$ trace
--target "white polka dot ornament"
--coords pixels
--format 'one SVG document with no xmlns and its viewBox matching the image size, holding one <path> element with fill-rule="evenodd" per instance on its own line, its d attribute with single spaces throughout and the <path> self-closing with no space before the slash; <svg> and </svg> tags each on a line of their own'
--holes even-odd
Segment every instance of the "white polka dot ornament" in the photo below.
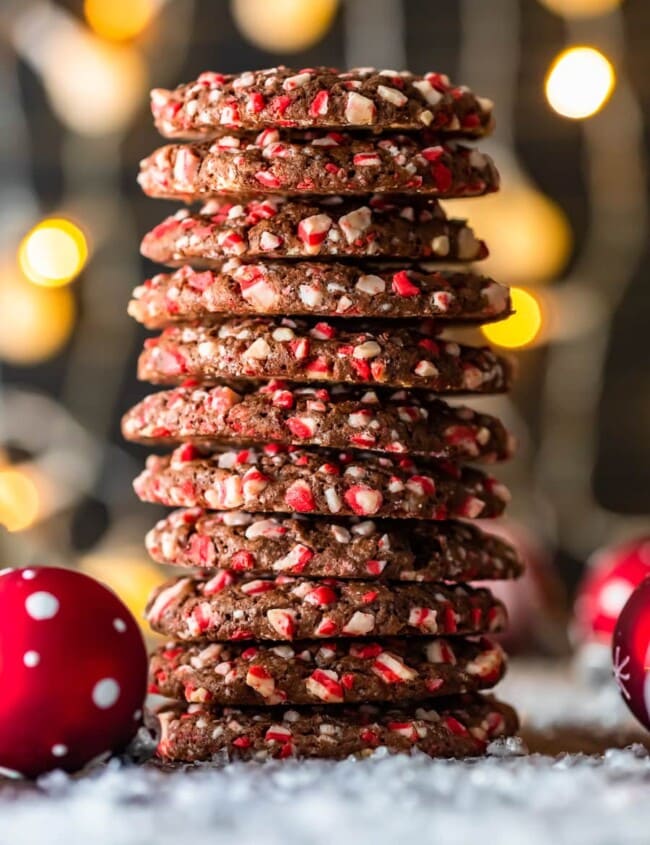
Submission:
<svg viewBox="0 0 650 845">
<path fill-rule="evenodd" d="M 0 571 L 0 769 L 10 770 L 27 777 L 35 777 L 54 768 L 77 771 L 99 756 L 123 750 L 135 734 L 140 722 L 146 688 L 147 668 L 146 650 L 138 625 L 128 610 L 115 594 L 88 576 L 68 569 L 35 567 Z"/>
</svg>

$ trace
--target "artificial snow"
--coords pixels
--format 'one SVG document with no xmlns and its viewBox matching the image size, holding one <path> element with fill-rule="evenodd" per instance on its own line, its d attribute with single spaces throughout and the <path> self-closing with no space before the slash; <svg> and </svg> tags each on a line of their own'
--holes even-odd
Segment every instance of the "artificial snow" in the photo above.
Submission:
<svg viewBox="0 0 650 845">
<path fill-rule="evenodd" d="M 334 763 L 311 761 L 276 761 L 263 764 L 234 764 L 221 768 L 199 767 L 171 772 L 115 761 L 81 777 L 71 778 L 57 771 L 41 779 L 37 791 L 17 783 L 0 789 L 0 845 L 203 845 L 225 843 L 241 845 L 346 845 L 372 845 L 488 843 L 492 845 L 629 845 L 650 842 L 650 757 L 641 746 L 609 751 L 602 756 L 568 755 L 553 757 L 528 754 L 520 739 L 493 742 L 488 758 L 470 761 L 433 761 L 422 755 L 394 757 L 379 749 L 369 760 Z M 516 672 L 500 690 L 502 697 L 523 705 L 529 723 L 551 726 L 555 714 L 590 724 L 600 723 L 590 690 L 578 686 L 569 676 L 530 670 Z M 612 697 L 609 701 L 604 725 L 623 715 Z"/>
</svg>

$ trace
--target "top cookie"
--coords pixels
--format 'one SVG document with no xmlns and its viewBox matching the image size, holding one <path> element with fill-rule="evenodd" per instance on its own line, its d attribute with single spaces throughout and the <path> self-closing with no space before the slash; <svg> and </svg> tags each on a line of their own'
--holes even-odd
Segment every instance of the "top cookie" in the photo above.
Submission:
<svg viewBox="0 0 650 845">
<path fill-rule="evenodd" d="M 446 75 L 432 72 L 419 76 L 406 71 L 382 70 L 359 68 L 344 72 L 325 67 L 296 70 L 281 66 L 237 75 L 205 72 L 192 82 L 178 86 L 175 90 L 155 89 L 151 92 L 151 107 L 157 129 L 167 138 L 210 138 L 232 129 L 255 131 L 268 127 L 286 127 L 361 128 L 382 131 L 388 129 L 413 130 L 429 128 L 445 134 L 468 137 L 483 137 L 493 129 L 492 102 L 476 95 L 465 86 L 454 86 Z"/>
</svg>

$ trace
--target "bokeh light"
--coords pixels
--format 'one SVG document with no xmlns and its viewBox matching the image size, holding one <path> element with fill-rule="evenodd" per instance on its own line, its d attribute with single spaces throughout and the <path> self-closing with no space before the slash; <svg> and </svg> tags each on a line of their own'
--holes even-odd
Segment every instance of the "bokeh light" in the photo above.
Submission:
<svg viewBox="0 0 650 845">
<path fill-rule="evenodd" d="M 86 263 L 88 252 L 86 238 L 82 230 L 71 221 L 61 218 L 52 218 L 44 220 L 34 227 L 24 238 L 19 249 L 19 261 L 21 269 L 27 278 L 34 283 L 48 287 L 55 287 L 67 284 L 79 274 Z"/>
<path fill-rule="evenodd" d="M 593 17 L 609 13 L 621 5 L 622 0 L 539 0 L 541 4 L 553 12 L 566 18 L 580 18 Z"/>
<path fill-rule="evenodd" d="M 597 113 L 608 101 L 615 86 L 616 78 L 613 66 L 601 52 L 591 47 L 571 47 L 560 54 L 552 64 L 545 81 L 545 93 L 550 106 L 560 115 L 573 119 L 584 119 Z"/>
<path fill-rule="evenodd" d="M 521 288 L 513 287 L 511 291 L 512 306 L 515 313 L 505 320 L 483 326 L 481 330 L 488 341 L 500 347 L 512 349 L 526 347 L 533 343 L 539 336 L 543 321 L 543 316 L 539 298 L 532 293 Z"/>
<path fill-rule="evenodd" d="M 156 11 L 158 3 L 153 0 L 84 0 L 84 15 L 89 26 L 99 36 L 110 40 L 119 41 L 132 39 L 141 33 L 150 23 Z"/>
<path fill-rule="evenodd" d="M 246 38 L 260 48 L 276 53 L 297 52 L 307 49 L 322 39 L 332 24 L 338 5 L 338 0 L 271 0 L 233 0 L 232 7 L 233 14 L 238 26 Z"/>
<path fill-rule="evenodd" d="M 148 82 L 148 76 L 142 57 L 132 46 L 107 43 L 95 36 L 64 28 L 51 39 L 56 41 L 48 51 L 48 60 L 44 69 L 44 79 L 52 106 L 58 116 L 68 127 L 83 135 L 97 136 L 119 131 L 128 125 L 142 104 Z"/>
<path fill-rule="evenodd" d="M 13 532 L 23 531 L 31 526 L 37 518 L 39 511 L 40 500 L 37 486 L 30 476 L 18 467 L 0 467 L 0 526 L 4 526 L 8 531 Z"/>
<path fill-rule="evenodd" d="M 0 269 L 0 358 L 17 365 L 33 365 L 49 358 L 58 352 L 68 339 L 73 328 L 75 315 L 75 302 L 69 288 L 47 288 L 34 285 L 19 277 L 19 273 Z"/>
<path fill-rule="evenodd" d="M 157 567 L 142 555 L 131 549 L 117 548 L 112 551 L 108 549 L 85 556 L 80 560 L 80 567 L 82 571 L 102 582 L 116 593 L 130 610 L 148 637 L 152 638 L 152 633 L 144 619 L 144 612 L 150 593 L 161 583 L 161 572 Z"/>
<path fill-rule="evenodd" d="M 514 284 L 532 285 L 554 279 L 564 270 L 572 247 L 572 234 L 567 217 L 558 205 L 538 190 L 523 183 L 517 184 L 513 178 L 504 178 L 504 187 L 500 192 L 481 198 L 480 202 L 469 200 L 455 200 L 445 206 L 450 216 L 467 218 L 479 237 L 488 242 L 490 253 L 489 258 L 480 263 L 478 270 L 494 276 L 497 280 Z"/>
</svg>

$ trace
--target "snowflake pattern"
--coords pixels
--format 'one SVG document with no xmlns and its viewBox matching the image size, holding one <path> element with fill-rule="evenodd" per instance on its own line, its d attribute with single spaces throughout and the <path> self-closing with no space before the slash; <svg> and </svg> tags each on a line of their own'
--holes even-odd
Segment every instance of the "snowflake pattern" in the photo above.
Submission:
<svg viewBox="0 0 650 845">
<path fill-rule="evenodd" d="M 622 655 L 620 646 L 616 646 L 614 654 L 613 669 L 614 678 L 623 696 L 626 700 L 630 700 L 631 695 L 627 688 L 626 684 L 630 679 L 631 675 L 629 669 L 630 655 Z"/>
</svg>

